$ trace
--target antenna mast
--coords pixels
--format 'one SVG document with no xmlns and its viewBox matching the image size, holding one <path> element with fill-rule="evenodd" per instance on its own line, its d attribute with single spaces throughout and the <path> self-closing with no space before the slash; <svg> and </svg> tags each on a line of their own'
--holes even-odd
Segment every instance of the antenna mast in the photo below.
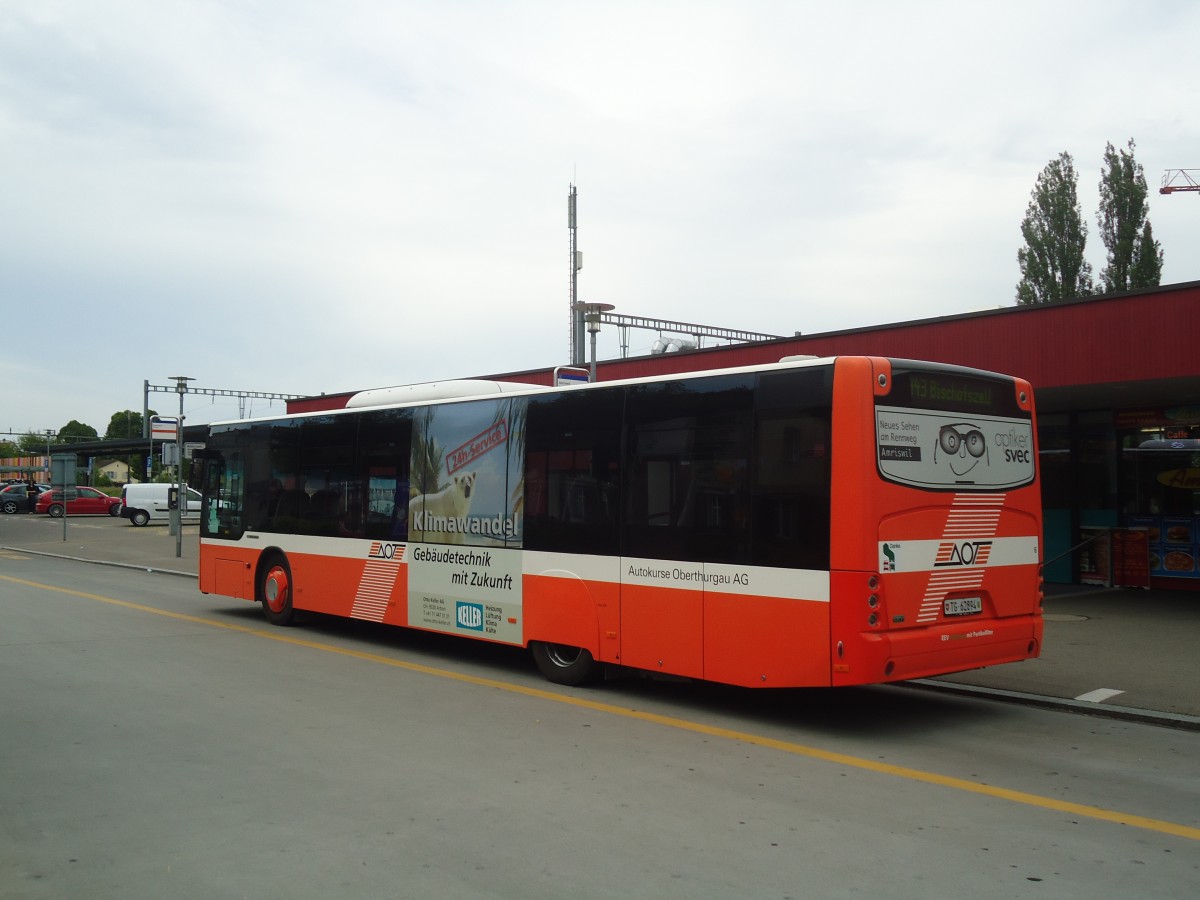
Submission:
<svg viewBox="0 0 1200 900">
<path fill-rule="evenodd" d="M 585 360 L 584 341 L 584 312 L 578 306 L 578 273 L 582 266 L 582 253 L 577 248 L 577 208 L 576 203 L 577 193 L 576 188 L 573 183 L 569 186 L 568 207 L 569 253 L 569 299 L 570 337 L 569 356 L 572 365 L 583 365 Z"/>
</svg>

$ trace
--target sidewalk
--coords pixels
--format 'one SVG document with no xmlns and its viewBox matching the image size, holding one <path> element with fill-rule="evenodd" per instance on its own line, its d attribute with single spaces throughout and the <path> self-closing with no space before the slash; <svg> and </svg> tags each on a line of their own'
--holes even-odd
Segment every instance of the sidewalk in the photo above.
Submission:
<svg viewBox="0 0 1200 900">
<path fill-rule="evenodd" d="M 1047 697 L 1086 710 L 1155 720 L 1161 715 L 1175 725 L 1200 729 L 1200 653 L 1196 647 L 1200 634 L 1200 592 L 1092 588 L 1064 585 L 1047 585 L 1044 606 L 1044 635 L 1042 655 L 1036 660 L 944 676 L 928 682 L 1017 695 L 1012 698 Z"/>
<path fill-rule="evenodd" d="M 1002 699 L 1076 708 L 1089 713 L 1141 719 L 1200 730 L 1200 591 L 1190 592 L 1082 588 L 1078 586 L 1047 585 L 1044 609 L 1045 627 L 1043 649 L 1040 659 L 912 682 L 921 688 L 974 693 Z M 125 521 L 95 517 L 68 518 L 67 539 L 64 543 L 62 521 L 34 515 L 0 516 L 0 556 L 17 552 L 40 553 L 195 578 L 198 571 L 198 525 L 184 525 L 180 556 L 176 556 L 177 540 L 163 524 L 136 528 Z"/>
<path fill-rule="evenodd" d="M 0 515 L 0 550 L 37 552 L 92 562 L 126 566 L 193 577 L 198 576 L 198 524 L 183 525 L 182 540 L 171 534 L 167 524 L 153 524 L 138 528 L 123 519 L 95 516 L 67 517 L 65 542 L 63 520 L 31 514 L 18 514 L 13 516 Z M 178 542 L 182 555 L 175 556 Z"/>
</svg>

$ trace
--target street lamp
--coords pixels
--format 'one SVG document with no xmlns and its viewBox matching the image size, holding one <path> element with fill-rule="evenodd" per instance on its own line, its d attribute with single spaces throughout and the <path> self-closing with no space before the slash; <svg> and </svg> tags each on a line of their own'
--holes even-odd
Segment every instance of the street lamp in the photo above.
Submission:
<svg viewBox="0 0 1200 900">
<path fill-rule="evenodd" d="M 182 466 L 184 443 L 184 397 L 187 392 L 187 383 L 196 379 L 186 376 L 169 376 L 175 383 L 175 389 L 179 396 L 179 415 L 177 423 L 176 462 L 176 508 L 172 512 L 170 521 L 175 530 L 176 540 L 176 558 L 182 558 L 182 519 L 186 501 L 185 487 L 182 481 Z"/>
<path fill-rule="evenodd" d="M 581 301 L 572 305 L 574 309 L 582 311 L 590 336 L 590 380 L 593 384 L 596 380 L 596 355 L 597 335 L 600 329 L 600 319 L 602 314 L 614 310 L 616 305 L 602 302 L 587 302 Z"/>
</svg>

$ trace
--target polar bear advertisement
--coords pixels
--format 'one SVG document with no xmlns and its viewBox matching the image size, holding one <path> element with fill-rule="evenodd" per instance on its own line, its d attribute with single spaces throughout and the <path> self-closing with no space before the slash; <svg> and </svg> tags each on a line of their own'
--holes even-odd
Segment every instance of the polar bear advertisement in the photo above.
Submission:
<svg viewBox="0 0 1200 900">
<path fill-rule="evenodd" d="M 442 543 L 463 543 L 463 535 L 471 532 L 473 528 L 469 514 L 475 486 L 476 472 L 470 472 L 460 475 L 455 475 L 450 483 L 436 493 L 413 497 L 409 504 L 410 534 L 422 534 L 424 541 Z"/>
<path fill-rule="evenodd" d="M 523 490 L 523 428 L 519 424 L 514 435 L 511 401 L 449 404 L 433 408 L 414 431 L 411 467 L 411 483 L 424 486 L 424 491 L 415 488 L 408 505 L 408 539 L 420 543 L 505 547 L 519 547 Z"/>
</svg>

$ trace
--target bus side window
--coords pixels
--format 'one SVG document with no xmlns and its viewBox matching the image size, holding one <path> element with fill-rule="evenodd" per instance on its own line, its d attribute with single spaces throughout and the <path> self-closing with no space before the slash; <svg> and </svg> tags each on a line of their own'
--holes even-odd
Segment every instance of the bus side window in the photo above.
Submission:
<svg viewBox="0 0 1200 900">
<path fill-rule="evenodd" d="M 251 424 L 246 436 L 245 485 L 246 496 L 244 524 L 248 531 L 288 531 L 294 519 L 279 515 L 283 492 L 287 486 L 294 486 L 298 473 L 299 420 L 276 420 Z"/>
<path fill-rule="evenodd" d="M 829 569 L 830 538 L 831 413 L 832 393 L 829 367 L 768 375 L 760 378 L 757 400 L 756 428 L 757 432 L 753 493 L 754 548 L 753 561 L 755 565 L 794 568 Z"/>
<path fill-rule="evenodd" d="M 615 554 L 617 545 L 617 497 L 621 390 L 596 390 L 558 395 L 552 398 L 530 398 L 526 426 L 526 459 L 524 481 L 524 545 L 526 549 L 574 551 L 601 554 Z"/>
<path fill-rule="evenodd" d="M 208 531 L 203 532 L 237 540 L 246 531 L 264 530 L 269 524 L 267 509 L 275 464 L 282 460 L 295 458 L 292 450 L 298 430 L 289 424 L 277 421 L 215 426 L 210 436 L 211 445 L 205 453 L 210 459 L 215 455 L 220 457 L 219 470 L 209 469 L 204 494 L 216 502 L 216 532 Z M 213 528 L 212 509 L 202 512 L 202 528 Z"/>
<path fill-rule="evenodd" d="M 629 481 L 626 502 L 623 556 L 733 563 L 748 562 L 751 546 L 750 444 L 753 419 L 753 381 L 749 375 L 699 377 L 673 382 L 641 385 L 630 390 L 627 409 Z"/>
<path fill-rule="evenodd" d="M 361 492 L 347 499 L 347 515 L 351 521 L 361 521 L 362 534 L 367 538 L 402 541 L 407 539 L 407 510 L 412 432 L 412 410 L 392 409 L 365 412 L 361 418 L 359 436 L 359 458 L 357 462 Z"/>
</svg>

